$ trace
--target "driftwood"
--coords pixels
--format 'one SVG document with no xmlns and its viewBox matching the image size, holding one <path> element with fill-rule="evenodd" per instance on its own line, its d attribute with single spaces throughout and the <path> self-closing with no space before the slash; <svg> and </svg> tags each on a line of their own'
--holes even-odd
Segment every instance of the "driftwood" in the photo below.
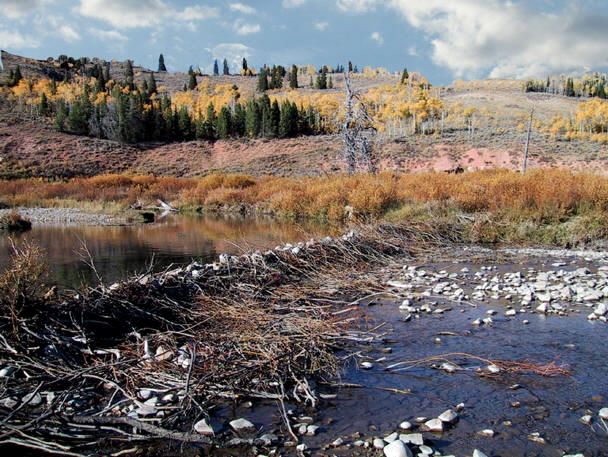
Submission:
<svg viewBox="0 0 608 457">
<path fill-rule="evenodd" d="M 340 297 L 366 296 L 379 292 L 382 286 L 356 277 L 363 264 L 386 264 L 394 255 L 409 256 L 434 244 L 457 239 L 459 234 L 450 231 L 448 239 L 434 227 L 382 225 L 361 228 L 344 236 L 284 246 L 271 251 L 235 256 L 221 255 L 216 263 L 205 265 L 195 263 L 157 273 L 146 272 L 125 281 L 107 286 L 102 284 L 75 294 L 59 293 L 25 308 L 16 321 L 16 333 L 9 317 L 0 317 L 0 369 L 6 369 L 0 385 L 0 441 L 66 455 L 106 455 L 115 442 L 121 452 L 120 441 L 156 438 L 185 442 L 207 443 L 212 440 L 193 431 L 193 424 L 210 414 L 215 406 L 231 399 L 256 398 L 278 400 L 282 416 L 285 412 L 284 402 L 291 401 L 314 406 L 318 400 L 309 380 L 333 379 L 340 366 L 334 352 L 353 341 L 363 341 L 369 335 L 351 327 L 357 316 L 352 299 L 336 300 L 335 292 L 325 292 L 328 283 L 340 288 Z M 104 449 L 98 449 L 98 439 L 104 438 Z M 344 311 L 336 308 L 340 302 L 348 307 Z M 285 434 L 293 433 L 287 424 Z M 145 402 L 156 397 L 152 405 Z"/>
</svg>

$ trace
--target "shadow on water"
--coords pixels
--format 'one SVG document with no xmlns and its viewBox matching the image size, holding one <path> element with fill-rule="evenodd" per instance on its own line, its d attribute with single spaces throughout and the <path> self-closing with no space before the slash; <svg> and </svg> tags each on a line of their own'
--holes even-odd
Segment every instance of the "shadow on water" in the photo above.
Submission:
<svg viewBox="0 0 608 457">
<path fill-rule="evenodd" d="M 330 231 L 327 226 L 279 221 L 268 218 L 246 218 L 238 216 L 198 216 L 172 215 L 154 224 L 131 226 L 87 226 L 35 225 L 30 232 L 12 236 L 18 241 L 26 238 L 34 241 L 46 250 L 50 267 L 49 282 L 68 288 L 76 288 L 82 284 L 93 284 L 97 282 L 95 274 L 83 261 L 83 242 L 91 254 L 98 272 L 104 282 L 110 283 L 123 278 L 130 274 L 143 271 L 154 261 L 154 270 L 164 269 L 172 264 L 184 264 L 194 260 L 205 262 L 214 261 L 220 253 L 238 254 L 244 250 L 272 248 L 281 243 L 300 241 L 312 237 L 324 236 Z M 8 264 L 10 252 L 9 236 L 0 236 L 0 270 Z"/>
</svg>

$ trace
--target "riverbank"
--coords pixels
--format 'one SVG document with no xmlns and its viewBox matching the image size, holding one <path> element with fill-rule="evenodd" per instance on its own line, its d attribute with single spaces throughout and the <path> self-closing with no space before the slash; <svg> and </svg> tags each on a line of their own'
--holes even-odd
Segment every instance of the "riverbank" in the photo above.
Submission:
<svg viewBox="0 0 608 457">
<path fill-rule="evenodd" d="M 598 175 L 571 172 L 567 170 L 533 170 L 525 175 L 505 170 L 491 170 L 451 175 L 436 173 L 361 175 L 350 176 L 336 175 L 319 178 L 254 177 L 243 175 L 212 175 L 198 179 L 189 179 L 143 176 L 110 175 L 59 182 L 48 182 L 37 180 L 0 181 L 0 201 L 8 206 L 85 208 L 102 212 L 118 212 L 134 207 L 156 206 L 158 198 L 183 211 L 204 212 L 230 212 L 271 215 L 278 218 L 318 220 L 338 224 L 359 221 L 379 220 L 421 222 L 437 221 L 448 230 L 460 230 L 467 241 L 487 243 L 530 243 L 565 246 L 582 246 L 608 239 L 608 178 Z"/>
<path fill-rule="evenodd" d="M 141 218 L 135 213 L 111 214 L 99 212 L 88 212 L 80 210 L 76 208 L 31 208 L 19 207 L 11 209 L 0 209 L 0 217 L 14 213 L 18 213 L 22 217 L 32 223 L 32 225 L 50 225 L 73 226 L 111 226 L 128 225 L 139 222 Z"/>
<path fill-rule="evenodd" d="M 598 413 L 605 405 L 605 356 L 600 347 L 608 328 L 602 303 L 608 297 L 608 255 L 596 252 L 596 264 L 565 252 L 544 252 L 543 257 L 458 244 L 458 232 L 447 238 L 435 226 L 381 226 L 361 228 L 337 238 L 284 245 L 274 250 L 234 256 L 221 255 L 212 265 L 193 264 L 82 291 L 76 295 L 63 293 L 32 296 L 13 321 L 6 314 L 2 321 L 4 340 L 0 350 L 5 388 L 0 404 L 9 419 L 2 426 L 11 443 L 66 453 L 106 454 L 110 452 L 179 454 L 216 451 L 244 455 L 279 452 L 283 455 L 331 453 L 337 455 L 380 455 L 390 443 L 424 454 L 429 448 L 444 454 L 471 455 L 474 447 L 493 455 L 559 455 L 559 450 L 593 455 L 606 444 Z M 28 329 L 18 339 L 10 329 L 14 325 Z M 121 442 L 125 435 L 139 442 L 128 447 Z M 11 436 L 17 426 L 21 436 Z"/>
</svg>

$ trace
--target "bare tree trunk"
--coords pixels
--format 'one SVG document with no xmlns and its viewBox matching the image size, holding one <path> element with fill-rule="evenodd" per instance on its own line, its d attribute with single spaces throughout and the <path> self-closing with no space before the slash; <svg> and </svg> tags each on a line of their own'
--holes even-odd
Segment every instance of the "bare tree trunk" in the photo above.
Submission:
<svg viewBox="0 0 608 457">
<path fill-rule="evenodd" d="M 534 112 L 534 108 L 531 109 L 528 125 L 527 134 L 525 146 L 524 157 L 522 168 L 522 174 L 525 174 L 527 169 L 527 165 L 529 152 L 529 146 L 531 135 L 533 119 Z"/>
</svg>

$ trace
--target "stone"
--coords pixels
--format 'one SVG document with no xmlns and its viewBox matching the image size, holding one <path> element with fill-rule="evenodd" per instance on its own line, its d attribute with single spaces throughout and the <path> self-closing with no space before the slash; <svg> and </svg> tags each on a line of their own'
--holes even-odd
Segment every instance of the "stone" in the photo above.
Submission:
<svg viewBox="0 0 608 457">
<path fill-rule="evenodd" d="M 42 403 L 42 399 L 41 394 L 32 392 L 32 393 L 26 395 L 22 398 L 22 402 L 27 405 L 30 406 L 38 406 Z"/>
<path fill-rule="evenodd" d="M 458 418 L 458 414 L 456 414 L 453 410 L 449 409 L 448 409 L 438 416 L 438 419 L 445 423 L 451 423 L 455 422 Z"/>
<path fill-rule="evenodd" d="M 427 429 L 432 432 L 442 432 L 443 430 L 443 422 L 439 419 L 435 418 L 427 421 L 424 424 Z"/>
<path fill-rule="evenodd" d="M 401 434 L 399 437 L 400 441 L 401 441 L 405 444 L 412 444 L 418 446 L 423 445 L 423 435 L 420 433 L 413 433 L 411 434 Z"/>
<path fill-rule="evenodd" d="M 171 350 L 161 345 L 160 344 L 157 348 L 155 355 L 155 359 L 160 362 L 169 360 L 173 358 L 174 354 Z"/>
<path fill-rule="evenodd" d="M 592 416 L 590 415 L 583 415 L 579 420 L 583 423 L 587 425 L 591 424 L 592 420 Z"/>
<path fill-rule="evenodd" d="M 499 367 L 493 364 L 491 364 L 487 366 L 487 369 L 490 373 L 495 374 L 499 373 L 501 371 Z"/>
<path fill-rule="evenodd" d="M 387 445 L 383 450 L 386 457 L 413 457 L 411 450 L 400 441 L 394 441 Z"/>
<path fill-rule="evenodd" d="M 1 400 L 0 401 L 0 405 L 8 409 L 12 409 L 17 406 L 18 402 L 14 399 L 10 397 L 8 397 Z"/>
<path fill-rule="evenodd" d="M 513 309 L 512 309 L 505 311 L 505 316 L 510 317 L 515 316 L 517 315 L 517 311 Z"/>
<path fill-rule="evenodd" d="M 234 420 L 229 423 L 230 427 L 237 433 L 247 433 L 255 431 L 255 426 L 249 421 L 243 418 L 239 418 Z"/>
<path fill-rule="evenodd" d="M 419 447 L 419 451 L 423 454 L 425 455 L 429 455 L 433 454 L 433 450 L 431 447 L 424 445 L 423 445 Z"/>
<path fill-rule="evenodd" d="M 372 368 L 373 368 L 373 364 L 370 362 L 361 362 L 360 367 L 363 369 L 368 370 Z"/>
<path fill-rule="evenodd" d="M 495 433 L 492 429 L 485 429 L 481 431 L 480 430 L 479 435 L 486 437 L 493 437 Z"/>
<path fill-rule="evenodd" d="M 536 432 L 535 432 L 528 435 L 528 439 L 533 442 L 540 444 L 545 444 L 546 442 L 544 438 L 540 436 L 540 433 Z"/>
<path fill-rule="evenodd" d="M 412 428 L 412 424 L 411 423 L 407 421 L 404 421 L 399 424 L 399 428 L 403 430 L 409 430 Z"/>
<path fill-rule="evenodd" d="M 201 419 L 203 420 L 200 420 L 194 424 L 194 430 L 198 433 L 205 436 L 214 436 L 214 431 L 212 427 L 207 423 L 205 419 Z"/>
<path fill-rule="evenodd" d="M 548 310 L 548 307 L 546 303 L 541 303 L 536 309 L 537 312 L 541 313 L 546 314 Z"/>
<path fill-rule="evenodd" d="M 316 425 L 308 425 L 306 431 L 306 435 L 311 436 L 315 436 L 320 427 Z"/>
<path fill-rule="evenodd" d="M 486 454 L 481 451 L 477 449 L 476 448 L 473 452 L 473 457 L 489 457 Z"/>
<path fill-rule="evenodd" d="M 138 416 L 143 417 L 156 415 L 158 411 L 156 407 L 152 405 L 143 404 L 143 405 L 136 409 L 135 412 Z"/>
<path fill-rule="evenodd" d="M 391 434 L 385 437 L 384 436 L 384 441 L 386 441 L 388 443 L 392 443 L 393 441 L 397 441 L 399 438 L 399 434 L 396 432 L 395 432 Z"/>
<path fill-rule="evenodd" d="M 604 420 L 608 420 L 608 407 L 606 408 L 601 408 L 598 414 L 600 418 Z"/>
<path fill-rule="evenodd" d="M 384 448 L 386 444 L 384 440 L 380 438 L 375 438 L 372 444 L 375 449 L 379 449 L 380 450 L 384 449 Z"/>
<path fill-rule="evenodd" d="M 299 443 L 296 447 L 296 450 L 301 454 L 303 454 L 307 449 L 307 445 L 304 443 L 300 444 Z"/>
<path fill-rule="evenodd" d="M 344 444 L 344 440 L 342 438 L 338 438 L 332 442 L 331 445 L 333 447 L 338 447 Z"/>
<path fill-rule="evenodd" d="M 144 400 L 148 400 L 152 395 L 152 391 L 148 389 L 141 389 L 138 394 L 141 399 Z"/>
<path fill-rule="evenodd" d="M 459 370 L 459 369 L 460 368 L 455 365 L 448 362 L 445 362 L 440 365 L 440 369 L 447 372 L 448 373 L 453 373 Z"/>
<path fill-rule="evenodd" d="M 602 303 L 598 304 L 594 311 L 594 315 L 595 314 L 598 316 L 603 316 L 607 314 L 608 312 L 608 308 L 606 304 L 605 303 Z"/>
</svg>

